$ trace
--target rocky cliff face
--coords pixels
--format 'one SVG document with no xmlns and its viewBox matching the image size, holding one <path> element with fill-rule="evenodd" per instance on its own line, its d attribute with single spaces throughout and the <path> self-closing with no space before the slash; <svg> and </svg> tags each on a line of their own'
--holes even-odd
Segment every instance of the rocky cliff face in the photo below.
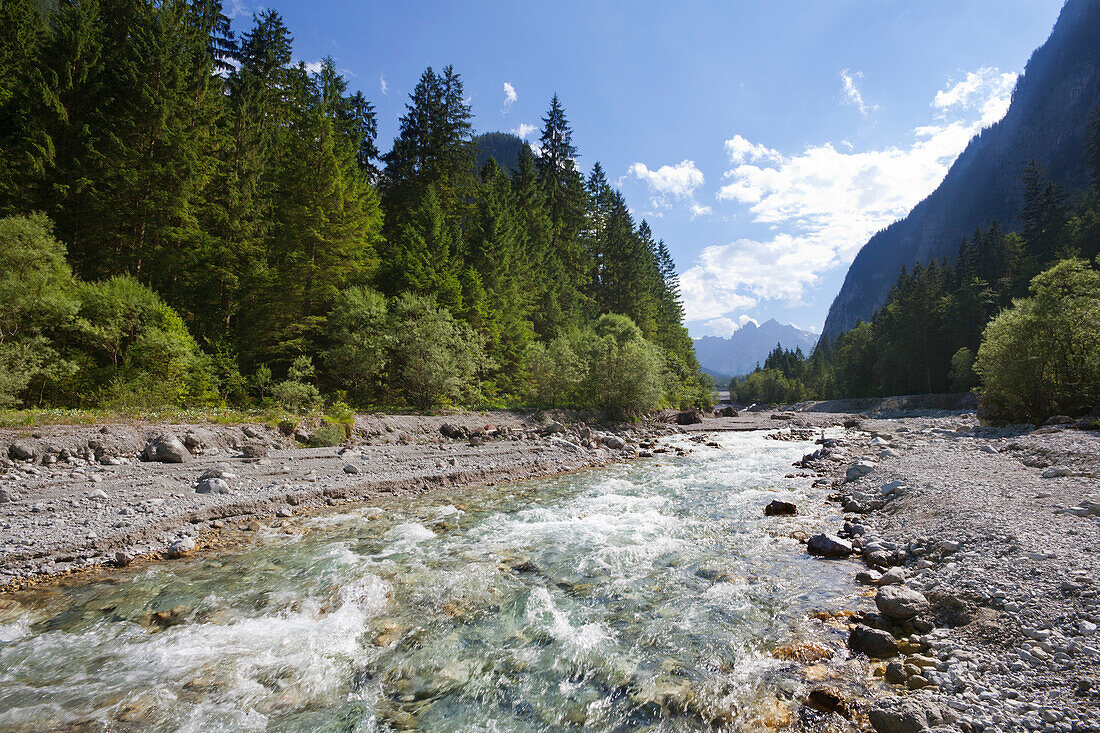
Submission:
<svg viewBox="0 0 1100 733">
<path fill-rule="evenodd" d="M 954 163 L 941 185 L 907 216 L 871 238 L 855 258 L 825 321 L 823 336 L 834 337 L 871 316 L 883 304 L 902 267 L 941 258 L 954 258 L 960 238 L 997 219 L 1008 231 L 1017 228 L 1022 201 L 1021 173 L 1033 158 L 1043 164 L 1050 178 L 1070 191 L 1087 183 L 1084 155 L 1088 114 L 1100 103 L 1100 0 L 1068 0 L 1047 42 L 1034 52 L 1017 84 L 1009 110 L 1003 120 L 978 134 Z"/>
</svg>

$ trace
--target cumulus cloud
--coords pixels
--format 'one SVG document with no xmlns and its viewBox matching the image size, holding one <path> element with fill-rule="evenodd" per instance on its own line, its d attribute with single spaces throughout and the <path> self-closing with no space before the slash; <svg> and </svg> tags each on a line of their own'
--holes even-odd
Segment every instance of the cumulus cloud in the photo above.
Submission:
<svg viewBox="0 0 1100 733">
<path fill-rule="evenodd" d="M 521 123 L 510 131 L 517 136 L 525 139 L 538 128 L 533 125 L 525 123 Z"/>
<path fill-rule="evenodd" d="M 691 218 L 696 218 L 700 216 L 704 216 L 713 214 L 713 210 L 711 206 L 703 205 L 693 201 L 690 206 Z"/>
<path fill-rule="evenodd" d="M 759 327 L 759 322 L 747 315 L 741 314 L 737 320 L 726 317 L 715 318 L 704 324 L 711 329 L 713 335 L 725 338 L 732 336 L 738 330 L 750 322 Z"/>
<path fill-rule="evenodd" d="M 972 73 L 960 82 L 951 82 L 932 100 L 932 123 L 915 128 L 909 145 L 862 151 L 826 143 L 809 146 L 800 153 L 783 154 L 737 135 L 725 142 L 732 166 L 726 173 L 716 199 L 744 206 L 754 222 L 777 232 L 761 240 L 747 238 L 705 248 L 681 279 L 688 321 L 705 321 L 727 316 L 731 312 L 753 307 L 763 300 L 781 300 L 795 305 L 827 270 L 847 263 L 872 234 L 900 218 L 939 184 L 950 166 L 974 134 L 1004 114 L 1016 75 L 1002 74 L 994 69 Z"/>
<path fill-rule="evenodd" d="M 388 95 L 389 88 L 386 80 L 384 74 L 380 74 L 379 80 L 381 93 L 384 95 Z"/>
<path fill-rule="evenodd" d="M 318 60 L 319 61 L 304 62 L 306 71 L 311 74 L 315 74 L 319 73 L 322 67 L 322 61 Z"/>
<path fill-rule="evenodd" d="M 861 92 L 858 87 L 856 82 L 864 75 L 859 71 L 852 73 L 847 69 L 843 69 L 840 74 L 842 82 L 842 102 L 857 107 L 861 115 L 865 116 L 871 112 L 877 110 L 877 105 L 867 105 L 864 100 Z"/>
<path fill-rule="evenodd" d="M 731 163 L 739 164 L 748 161 L 754 162 L 761 160 L 780 160 L 782 157 L 780 153 L 762 144 L 753 144 L 738 133 L 733 138 L 725 140 L 724 147 Z"/>
<path fill-rule="evenodd" d="M 963 79 L 952 84 L 937 93 L 933 101 L 933 107 L 937 109 L 939 118 L 946 117 L 953 110 L 971 111 L 980 110 L 982 126 L 989 126 L 1004 116 L 1011 98 L 1011 92 L 1015 86 L 1018 75 L 1013 72 L 1000 72 L 997 68 L 984 67 L 972 72 L 968 72 Z"/>
<path fill-rule="evenodd" d="M 510 107 L 518 98 L 517 92 L 512 84 L 508 82 L 504 82 L 503 86 L 503 90 L 505 94 L 504 107 L 506 109 Z"/>
<path fill-rule="evenodd" d="M 655 170 L 650 170 L 644 163 L 636 162 L 629 169 L 629 173 L 645 183 L 651 191 L 659 195 L 668 195 L 680 198 L 691 196 L 696 188 L 702 185 L 705 181 L 703 173 L 697 168 L 693 160 L 685 160 L 673 166 L 665 165 Z"/>
</svg>

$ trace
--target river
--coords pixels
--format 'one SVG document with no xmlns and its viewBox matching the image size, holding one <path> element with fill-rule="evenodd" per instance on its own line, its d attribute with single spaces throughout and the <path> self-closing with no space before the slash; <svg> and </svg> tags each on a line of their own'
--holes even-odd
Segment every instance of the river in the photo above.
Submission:
<svg viewBox="0 0 1100 733">
<path fill-rule="evenodd" d="M 663 456 L 549 479 L 388 499 L 383 503 L 334 508 L 265 528 L 240 546 L 11 595 L 0 604 L 0 729 L 8 731 L 80 730 L 229 731 L 504 731 L 753 729 L 780 722 L 798 676 L 770 653 L 777 645 L 823 633 L 806 614 L 856 595 L 849 568 L 809 557 L 791 533 L 836 527 L 840 514 L 821 503 L 826 490 L 784 475 L 812 443 L 765 440 L 762 433 L 725 433 L 715 448 L 673 439 L 696 450 L 684 457 Z M 796 501 L 803 513 L 793 518 L 764 518 L 761 508 L 774 497 Z"/>
</svg>

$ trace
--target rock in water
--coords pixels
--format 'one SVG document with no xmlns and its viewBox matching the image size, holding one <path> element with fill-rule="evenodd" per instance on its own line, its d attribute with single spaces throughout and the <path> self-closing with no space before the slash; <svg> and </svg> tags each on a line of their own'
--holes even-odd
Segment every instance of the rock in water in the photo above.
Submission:
<svg viewBox="0 0 1100 733">
<path fill-rule="evenodd" d="M 851 630 L 848 641 L 849 649 L 854 652 L 861 653 L 873 658 L 886 659 L 896 656 L 898 652 L 898 647 L 895 638 L 888 632 L 862 625 L 857 625 Z"/>
<path fill-rule="evenodd" d="M 177 436 L 170 433 L 164 433 L 153 440 L 147 445 L 142 454 L 143 459 L 147 461 L 170 463 L 186 463 L 194 458 Z"/>
<path fill-rule="evenodd" d="M 809 538 L 807 545 L 808 551 L 812 554 L 827 557 L 846 557 L 853 552 L 852 544 L 834 534 L 818 534 Z"/>
<path fill-rule="evenodd" d="M 878 592 L 875 599 L 877 607 L 882 614 L 895 621 L 904 621 L 929 611 L 930 607 L 928 602 L 924 595 L 913 589 L 898 585 L 883 586 Z"/>
<path fill-rule="evenodd" d="M 794 503 L 777 500 L 772 500 L 765 508 L 763 513 L 767 516 L 789 516 L 796 515 L 797 511 L 797 507 Z"/>
</svg>

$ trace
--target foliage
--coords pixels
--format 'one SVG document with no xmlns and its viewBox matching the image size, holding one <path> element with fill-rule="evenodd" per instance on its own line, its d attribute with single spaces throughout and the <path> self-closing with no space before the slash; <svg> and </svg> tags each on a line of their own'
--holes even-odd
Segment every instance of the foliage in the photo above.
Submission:
<svg viewBox="0 0 1100 733">
<path fill-rule="evenodd" d="M 510 404 L 532 395 L 540 402 L 597 406 L 631 412 L 662 404 L 707 404 L 711 397 L 685 328 L 677 275 L 668 249 L 608 183 L 598 162 L 585 182 L 562 99 L 551 99 L 536 153 L 520 139 L 496 134 L 473 137 L 473 115 L 461 76 L 451 67 L 425 69 L 411 94 L 391 150 L 379 154 L 375 110 L 326 57 L 315 69 L 294 61 L 294 39 L 279 12 L 262 9 L 243 30 L 234 28 L 219 2 L 104 3 L 88 0 L 46 4 L 14 0 L 0 9 L 0 215 L 23 215 L 0 221 L 0 246 L 9 270 L 0 275 L 0 404 L 34 401 L 60 405 L 243 404 L 273 400 L 284 409 L 316 411 L 324 393 L 344 395 L 354 405 L 405 402 L 424 408 L 446 404 Z M 316 358 L 316 373 L 304 374 L 302 355 Z M 605 338 L 607 348 L 576 352 Z M 631 335 L 616 332 L 629 320 Z"/>
<path fill-rule="evenodd" d="M 331 447 L 339 445 L 345 442 L 348 437 L 346 426 L 332 421 L 324 420 L 311 434 L 308 443 L 309 447 Z"/>
<path fill-rule="evenodd" d="M 294 413 L 309 412 L 320 406 L 322 400 L 318 388 L 313 384 L 307 381 L 315 376 L 315 369 L 309 356 L 301 355 L 296 358 L 288 370 L 286 379 L 274 385 L 272 389 L 272 395 L 275 401 L 285 409 Z"/>
<path fill-rule="evenodd" d="M 1100 289 L 1100 272 L 1090 269 L 1084 260 L 1066 259 L 1032 279 L 1030 297 L 1017 300 L 987 326 L 975 367 L 982 380 L 985 401 L 1010 418 L 1040 422 L 1053 414 L 1071 413 L 1100 404 L 1100 305 L 1096 297 Z"/>
</svg>

